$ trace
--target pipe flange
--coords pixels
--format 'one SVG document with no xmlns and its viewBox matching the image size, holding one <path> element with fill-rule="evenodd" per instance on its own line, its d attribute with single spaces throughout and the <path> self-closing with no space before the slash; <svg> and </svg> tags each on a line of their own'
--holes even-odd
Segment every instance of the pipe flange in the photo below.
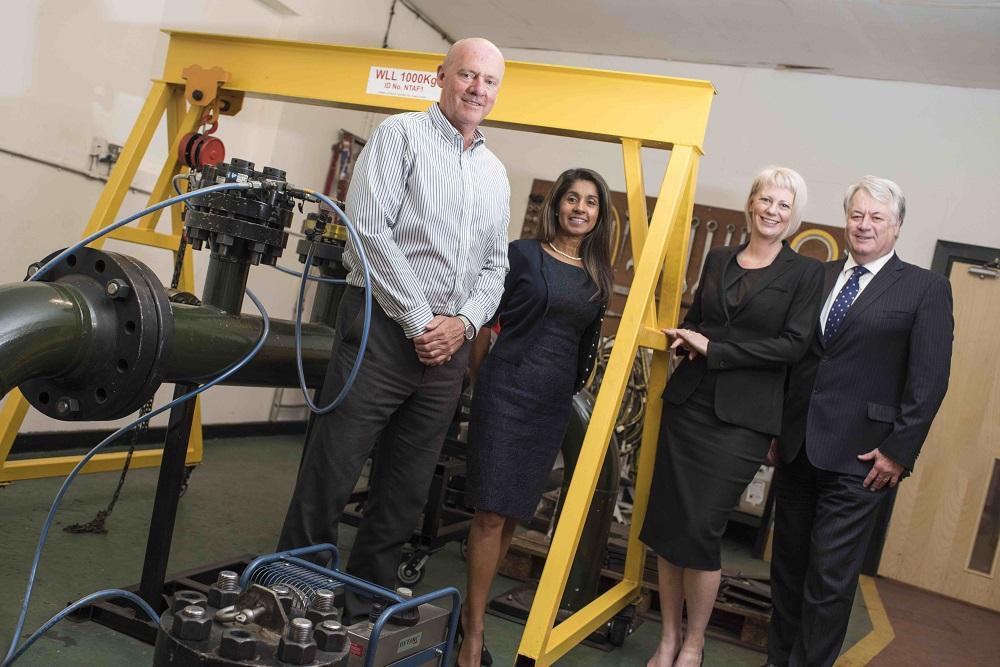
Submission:
<svg viewBox="0 0 1000 667">
<path fill-rule="evenodd" d="M 44 414 L 60 420 L 106 420 L 124 417 L 138 410 L 155 392 L 163 381 L 166 356 L 172 348 L 173 324 L 167 292 L 150 269 L 136 259 L 124 255 L 84 247 L 70 254 L 48 272 L 42 281 L 64 284 L 77 289 L 88 312 L 83 318 L 93 329 L 92 346 L 81 351 L 79 361 L 67 372 L 55 377 L 33 379 L 21 384 L 20 389 L 30 404 Z M 43 263 L 48 261 L 58 253 L 52 253 Z"/>
</svg>

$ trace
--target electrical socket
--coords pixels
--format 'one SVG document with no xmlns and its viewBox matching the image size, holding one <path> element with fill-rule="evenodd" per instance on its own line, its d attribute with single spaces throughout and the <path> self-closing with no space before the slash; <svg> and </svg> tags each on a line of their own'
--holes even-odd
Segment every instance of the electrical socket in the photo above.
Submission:
<svg viewBox="0 0 1000 667">
<path fill-rule="evenodd" d="M 93 137 L 92 139 L 90 151 L 90 156 L 99 160 L 108 153 L 108 142 L 106 139 L 98 137 Z"/>
</svg>

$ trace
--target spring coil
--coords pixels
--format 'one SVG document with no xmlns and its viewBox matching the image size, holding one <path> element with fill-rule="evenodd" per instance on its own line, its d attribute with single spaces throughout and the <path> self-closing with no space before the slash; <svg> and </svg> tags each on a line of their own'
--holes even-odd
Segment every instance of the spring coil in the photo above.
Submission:
<svg viewBox="0 0 1000 667">
<path fill-rule="evenodd" d="M 298 565 L 279 560 L 259 566 L 251 574 L 250 581 L 269 588 L 282 583 L 289 588 L 294 597 L 293 608 L 304 610 L 310 607 L 317 590 L 336 590 L 343 585 L 332 578 Z"/>
</svg>

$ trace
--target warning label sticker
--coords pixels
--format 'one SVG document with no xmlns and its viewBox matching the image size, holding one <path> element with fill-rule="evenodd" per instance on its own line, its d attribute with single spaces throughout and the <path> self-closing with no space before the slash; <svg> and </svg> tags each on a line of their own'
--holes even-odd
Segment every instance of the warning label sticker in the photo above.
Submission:
<svg viewBox="0 0 1000 667">
<path fill-rule="evenodd" d="M 370 69 L 366 92 L 372 94 L 421 99 L 438 102 L 441 89 L 437 87 L 436 72 L 431 72 L 373 66 Z"/>
</svg>

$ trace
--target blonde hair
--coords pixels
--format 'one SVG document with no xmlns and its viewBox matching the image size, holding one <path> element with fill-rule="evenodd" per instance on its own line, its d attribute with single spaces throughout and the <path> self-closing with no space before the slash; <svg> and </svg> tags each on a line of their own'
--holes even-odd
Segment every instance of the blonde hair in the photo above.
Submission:
<svg viewBox="0 0 1000 667">
<path fill-rule="evenodd" d="M 807 201 L 807 188 L 804 180 L 800 174 L 792 169 L 784 167 L 770 166 L 761 171 L 754 180 L 745 204 L 744 210 L 748 235 L 752 230 L 752 216 L 751 212 L 753 200 L 757 193 L 766 186 L 773 186 L 790 190 L 793 194 L 793 201 L 788 225 L 782 238 L 789 238 L 797 232 L 801 225 L 802 217 Z"/>
</svg>

